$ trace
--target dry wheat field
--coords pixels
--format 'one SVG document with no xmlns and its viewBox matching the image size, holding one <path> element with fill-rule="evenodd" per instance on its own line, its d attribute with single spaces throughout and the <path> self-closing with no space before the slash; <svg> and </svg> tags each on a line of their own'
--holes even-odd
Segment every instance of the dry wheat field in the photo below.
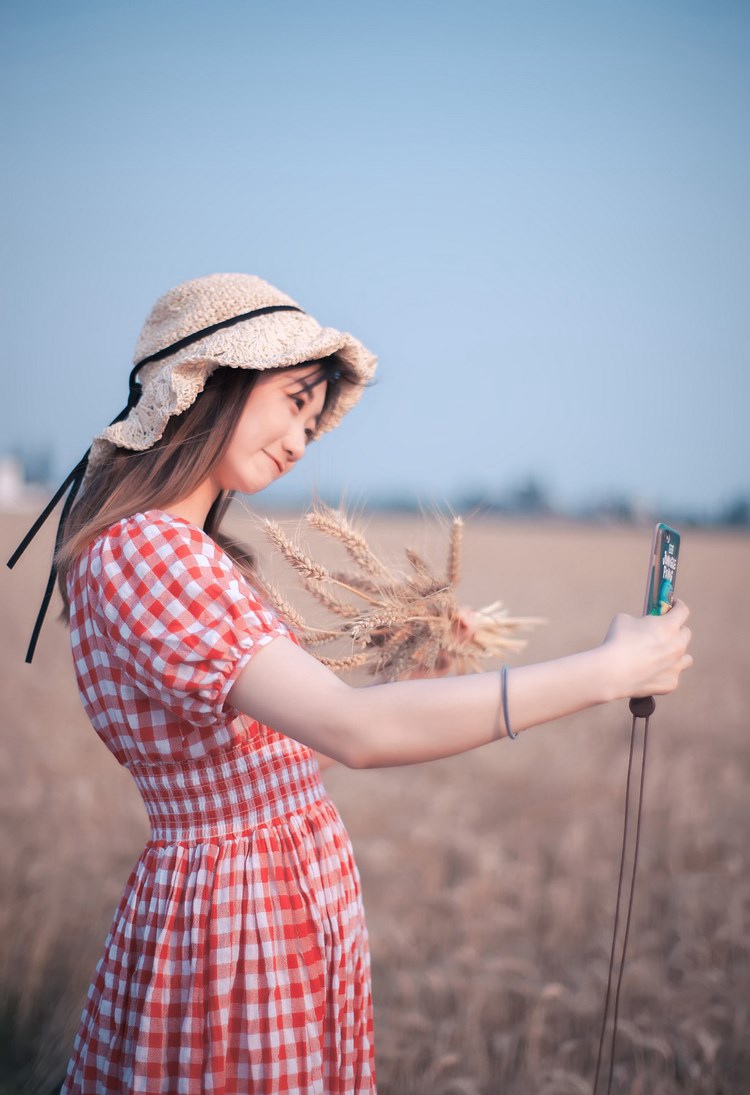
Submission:
<svg viewBox="0 0 750 1095">
<path fill-rule="evenodd" d="M 592 1085 L 611 938 L 630 726 L 626 704 L 597 709 L 451 760 L 410 768 L 365 772 L 331 769 L 324 778 L 351 832 L 362 876 L 373 954 L 377 1062 L 380 1095 L 588 1095 Z M 748 729 L 750 722 L 750 539 L 745 535 L 685 530 L 678 590 L 692 607 L 695 665 L 677 694 L 658 703 L 650 734 L 639 874 L 620 1012 L 613 1090 L 624 1095 L 750 1092 L 750 817 Z M 43 582 L 51 536 L 47 534 L 2 581 L 2 905 L 0 913 L 0 1092 L 52 1093 L 58 1088 L 90 976 L 125 879 L 147 835 L 145 815 L 133 786 L 89 728 L 77 698 L 64 630 L 53 619 L 47 624 L 32 668 L 22 662 Z M 461 601 L 476 607 L 501 597 L 512 612 L 548 619 L 511 663 L 561 655 L 599 642 L 615 611 L 640 611 L 650 529 L 510 523 L 467 517 Z M 397 555 L 407 543 L 439 561 L 446 545 L 446 524 L 429 517 L 373 518 L 366 527 L 373 546 Z M 0 540 L 7 559 L 30 519 L 7 515 L 0 520 Z M 235 519 L 244 539 L 258 543 L 259 531 L 244 518 Z M 276 567 L 277 584 L 292 578 Z"/>
</svg>

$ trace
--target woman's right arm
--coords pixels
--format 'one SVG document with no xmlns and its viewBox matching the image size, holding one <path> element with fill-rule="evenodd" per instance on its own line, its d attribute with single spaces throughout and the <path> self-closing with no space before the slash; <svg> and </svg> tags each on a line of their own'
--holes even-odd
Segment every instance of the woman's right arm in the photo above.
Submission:
<svg viewBox="0 0 750 1095">
<path fill-rule="evenodd" d="M 234 708 L 352 768 L 406 765 L 457 754 L 491 742 L 506 733 L 499 704 L 499 676 L 497 672 L 357 687 L 347 685 L 307 653 L 285 638 L 277 638 L 259 651 L 243 669 L 227 697 Z M 689 609 L 679 601 L 666 616 L 635 618 L 623 615 L 615 617 L 603 643 L 592 650 L 510 670 L 507 679 L 509 715 L 514 733 L 611 700 L 671 692 L 676 688 L 681 672 L 693 663 L 686 651 L 691 636 L 686 624 Z"/>
</svg>

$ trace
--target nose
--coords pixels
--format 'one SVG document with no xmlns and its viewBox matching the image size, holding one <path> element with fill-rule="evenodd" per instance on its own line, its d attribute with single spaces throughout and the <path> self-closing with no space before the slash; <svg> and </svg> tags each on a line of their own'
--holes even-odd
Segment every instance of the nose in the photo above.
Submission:
<svg viewBox="0 0 750 1095">
<path fill-rule="evenodd" d="M 304 424 L 298 419 L 289 430 L 283 442 L 284 451 L 290 461 L 295 462 L 299 461 L 305 453 L 307 441 Z"/>
</svg>

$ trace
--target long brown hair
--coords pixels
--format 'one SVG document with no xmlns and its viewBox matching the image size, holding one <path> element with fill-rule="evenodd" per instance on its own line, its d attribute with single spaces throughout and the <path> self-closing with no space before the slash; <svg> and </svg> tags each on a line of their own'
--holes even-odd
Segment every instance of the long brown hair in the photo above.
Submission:
<svg viewBox="0 0 750 1095">
<path fill-rule="evenodd" d="M 170 419 L 160 440 L 147 450 L 139 452 L 114 447 L 91 475 L 67 518 L 57 556 L 58 579 L 64 605 L 63 618 L 68 619 L 67 575 L 81 552 L 102 532 L 121 519 L 149 509 L 165 509 L 199 487 L 223 455 L 239 421 L 248 396 L 259 373 L 248 369 L 219 367 L 209 378 L 203 391 L 188 409 Z M 210 508 L 203 530 L 215 540 L 249 573 L 252 567 L 252 553 L 242 545 L 222 535 L 219 527 L 229 499 L 221 494 Z M 352 383 L 351 377 L 342 374 L 339 362 L 331 358 L 314 363 L 321 367 L 321 380 L 328 382 L 322 417 L 334 402 L 339 382 Z"/>
</svg>

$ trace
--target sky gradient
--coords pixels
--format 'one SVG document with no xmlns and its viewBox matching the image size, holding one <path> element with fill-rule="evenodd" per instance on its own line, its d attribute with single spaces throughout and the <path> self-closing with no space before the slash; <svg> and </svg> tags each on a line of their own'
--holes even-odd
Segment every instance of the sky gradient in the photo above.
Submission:
<svg viewBox="0 0 750 1095">
<path fill-rule="evenodd" d="M 156 297 L 178 281 L 217 271 L 255 272 L 280 287 L 324 323 L 351 331 L 380 356 L 378 381 L 339 429 L 313 446 L 302 466 L 267 493 L 269 501 L 304 497 L 316 488 L 357 502 L 398 492 L 427 502 L 504 489 L 535 475 L 561 505 L 625 493 L 640 502 L 709 511 L 750 490 L 748 255 L 750 251 L 750 5 L 737 2 L 527 2 L 394 4 L 138 0 L 127 4 L 14 2 L 0 7 L 3 162 L 0 190 L 5 255 L 1 275 L 5 398 L 0 403 L 0 449 L 50 449 L 60 478 L 125 402 L 131 354 L 142 322 Z"/>
</svg>

